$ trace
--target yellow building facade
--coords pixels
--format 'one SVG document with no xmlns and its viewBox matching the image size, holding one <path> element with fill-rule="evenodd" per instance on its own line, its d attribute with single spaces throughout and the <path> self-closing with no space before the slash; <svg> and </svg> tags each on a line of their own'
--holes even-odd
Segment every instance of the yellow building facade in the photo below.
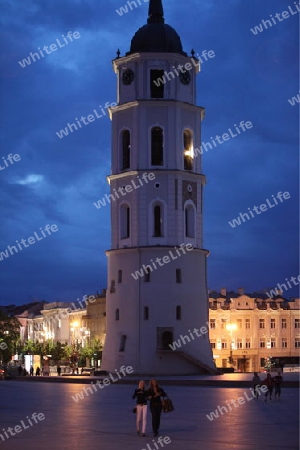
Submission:
<svg viewBox="0 0 300 450">
<path fill-rule="evenodd" d="M 250 372 L 263 370 L 267 359 L 271 358 L 280 367 L 291 367 L 299 364 L 300 338 L 300 318 L 299 314 L 300 298 L 293 301 L 287 301 L 279 296 L 274 299 L 270 299 L 248 296 L 242 293 L 232 298 L 224 290 L 219 297 L 215 296 L 209 298 L 209 328 L 210 340 L 213 352 L 213 356 L 217 367 L 225 369 L 232 368 L 236 371 L 245 372 Z"/>
</svg>

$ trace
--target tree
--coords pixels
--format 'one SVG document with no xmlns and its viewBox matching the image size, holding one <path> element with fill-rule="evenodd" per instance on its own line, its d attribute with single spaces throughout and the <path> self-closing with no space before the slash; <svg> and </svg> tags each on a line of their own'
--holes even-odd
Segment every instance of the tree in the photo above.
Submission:
<svg viewBox="0 0 300 450">
<path fill-rule="evenodd" d="M 20 322 L 15 317 L 11 317 L 7 315 L 2 311 L 0 309 L 0 350 L 1 360 L 6 363 L 10 360 L 12 356 L 15 352 L 17 344 L 20 340 Z"/>
</svg>

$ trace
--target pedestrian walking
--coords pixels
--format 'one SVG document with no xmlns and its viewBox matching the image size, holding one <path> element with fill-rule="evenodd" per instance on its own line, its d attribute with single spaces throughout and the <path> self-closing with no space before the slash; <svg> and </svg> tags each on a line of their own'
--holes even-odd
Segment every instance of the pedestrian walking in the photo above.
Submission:
<svg viewBox="0 0 300 450">
<path fill-rule="evenodd" d="M 145 388 L 145 382 L 141 379 L 138 384 L 138 388 L 134 391 L 132 398 L 137 400 L 136 401 L 136 423 L 137 435 L 142 434 L 143 437 L 147 436 L 146 435 L 146 431 L 147 409 L 147 392 Z"/>
<path fill-rule="evenodd" d="M 272 377 L 270 373 L 267 373 L 267 375 L 266 379 L 261 382 L 261 385 L 266 385 L 268 390 L 266 391 L 265 396 L 265 402 L 267 402 L 268 393 L 269 395 L 270 400 L 272 400 L 272 395 L 274 384 Z"/>
<path fill-rule="evenodd" d="M 36 376 L 40 376 L 40 372 L 41 374 L 40 369 L 39 365 L 36 369 Z"/>
<path fill-rule="evenodd" d="M 152 379 L 149 384 L 148 394 L 148 398 L 150 401 L 150 409 L 152 416 L 152 427 L 155 438 L 158 434 L 160 425 L 160 420 L 162 409 L 161 397 L 166 397 L 167 395 L 163 389 L 159 386 L 159 384 L 156 379 Z"/>
<path fill-rule="evenodd" d="M 278 371 L 277 375 L 273 378 L 275 391 L 274 397 L 279 399 L 281 395 L 281 387 L 283 380 L 283 378 L 280 371 Z"/>
<path fill-rule="evenodd" d="M 31 378 L 34 374 L 34 369 L 32 365 L 31 364 L 30 371 L 30 376 Z"/>
<path fill-rule="evenodd" d="M 255 394 L 256 399 L 258 399 L 259 395 L 259 393 L 260 385 L 261 381 L 257 372 L 254 372 L 254 374 L 252 380 L 252 387 Z"/>
<path fill-rule="evenodd" d="M 61 368 L 58 364 L 57 369 L 57 375 L 60 376 L 61 374 Z"/>
</svg>

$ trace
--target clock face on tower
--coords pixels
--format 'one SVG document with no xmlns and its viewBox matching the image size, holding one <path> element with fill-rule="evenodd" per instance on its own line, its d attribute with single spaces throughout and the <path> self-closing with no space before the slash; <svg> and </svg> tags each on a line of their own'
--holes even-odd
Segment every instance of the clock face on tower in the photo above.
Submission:
<svg viewBox="0 0 300 450">
<path fill-rule="evenodd" d="M 182 84 L 187 85 L 189 84 L 191 80 L 191 76 L 189 72 L 185 71 L 187 72 L 180 72 L 179 77 Z"/>
<path fill-rule="evenodd" d="M 126 69 L 122 74 L 122 81 L 124 85 L 129 85 L 133 82 L 135 75 L 132 69 Z"/>
</svg>

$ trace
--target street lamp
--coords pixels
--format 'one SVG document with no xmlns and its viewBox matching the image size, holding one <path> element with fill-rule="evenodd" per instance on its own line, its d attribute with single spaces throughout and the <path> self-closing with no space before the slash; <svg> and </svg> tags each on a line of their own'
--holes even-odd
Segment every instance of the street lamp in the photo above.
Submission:
<svg viewBox="0 0 300 450">
<path fill-rule="evenodd" d="M 230 339 L 230 353 L 229 362 L 232 366 L 233 364 L 233 359 L 232 352 L 233 348 L 232 341 L 233 330 L 234 332 L 237 328 L 237 325 L 233 323 L 234 324 L 231 323 L 227 324 L 226 325 L 226 330 L 229 331 Z"/>
</svg>

